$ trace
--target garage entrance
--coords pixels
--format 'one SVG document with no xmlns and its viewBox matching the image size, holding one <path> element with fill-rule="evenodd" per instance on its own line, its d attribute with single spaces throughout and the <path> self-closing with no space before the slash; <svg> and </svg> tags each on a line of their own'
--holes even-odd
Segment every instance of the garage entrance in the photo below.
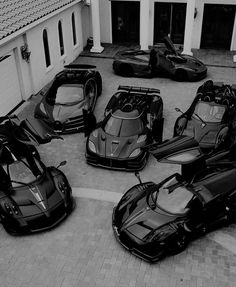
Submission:
<svg viewBox="0 0 236 287">
<path fill-rule="evenodd" d="M 112 35 L 114 44 L 126 44 L 124 43 L 139 44 L 140 19 L 140 3 L 135 1 L 111 1 L 112 15 Z"/>
<path fill-rule="evenodd" d="M 22 101 L 22 97 L 21 94 L 19 81 L 16 66 L 15 60 L 13 52 L 12 52 L 0 57 L 0 88 L 1 86 L 0 93 L 0 116 L 6 115 L 8 113 Z"/>
<path fill-rule="evenodd" d="M 233 30 L 235 14 L 236 9 L 234 5 L 222 5 L 204 4 L 204 11 L 202 31 L 201 44 L 201 48 L 218 49 L 225 49 L 229 50 L 230 49 Z"/>
<path fill-rule="evenodd" d="M 173 43 L 178 44 L 183 44 L 184 40 L 185 21 L 186 15 L 186 3 L 167 3 L 155 2 L 154 19 L 154 44 L 163 42 L 163 38 L 169 34 Z"/>
</svg>

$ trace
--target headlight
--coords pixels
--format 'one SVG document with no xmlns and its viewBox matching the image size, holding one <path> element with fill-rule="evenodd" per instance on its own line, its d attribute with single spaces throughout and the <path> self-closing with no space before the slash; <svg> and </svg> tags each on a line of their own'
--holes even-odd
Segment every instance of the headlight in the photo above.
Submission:
<svg viewBox="0 0 236 287">
<path fill-rule="evenodd" d="M 141 153 L 141 149 L 139 148 L 136 149 L 131 153 L 129 157 L 135 157 L 139 155 Z"/>
<path fill-rule="evenodd" d="M 12 202 L 9 200 L 5 200 L 1 202 L 1 205 L 6 213 L 10 215 L 17 215 L 21 214 L 19 209 L 17 205 L 13 202 Z"/>
<path fill-rule="evenodd" d="M 140 138 L 137 139 L 137 143 L 140 143 L 146 141 L 147 137 L 146 135 L 142 135 L 138 137 Z"/>
<path fill-rule="evenodd" d="M 145 237 L 145 241 L 153 242 L 154 241 L 161 241 L 163 240 L 170 235 L 176 231 L 175 229 L 168 225 L 166 226 L 161 227 L 163 228 L 157 229 L 155 230 L 150 233 Z"/>
<path fill-rule="evenodd" d="M 96 148 L 94 143 L 90 140 L 89 141 L 88 146 L 90 150 L 91 151 L 95 153 L 96 153 Z"/>
<path fill-rule="evenodd" d="M 59 181 L 58 183 L 58 187 L 61 192 L 63 193 L 67 192 L 68 188 L 68 187 L 67 183 L 63 181 Z"/>
</svg>

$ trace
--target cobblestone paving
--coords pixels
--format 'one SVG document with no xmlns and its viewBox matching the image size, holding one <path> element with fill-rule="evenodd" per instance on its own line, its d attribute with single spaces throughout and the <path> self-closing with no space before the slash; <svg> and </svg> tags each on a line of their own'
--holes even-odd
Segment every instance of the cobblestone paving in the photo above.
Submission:
<svg viewBox="0 0 236 287">
<path fill-rule="evenodd" d="M 206 237 L 201 238 L 190 244 L 188 248 L 182 253 L 165 259 L 157 264 L 151 265 L 133 256 L 119 245 L 114 238 L 111 226 L 111 216 L 113 204 L 89 199 L 77 199 L 77 207 L 66 221 L 51 231 L 31 236 L 13 237 L 9 235 L 1 228 L 0 233 L 1 238 L 0 249 L 0 286 L 7 287 L 50 287 L 54 286 L 61 287 L 186 287 L 235 287 L 236 273 L 236 257 Z"/>
<path fill-rule="evenodd" d="M 185 287 L 231 287 L 236 286 L 236 252 L 230 252 L 208 236 L 203 237 L 195 241 L 181 254 L 167 258 L 155 265 L 151 265 L 133 256 L 122 248 L 114 238 L 111 226 L 111 217 L 113 204 L 107 202 L 81 198 L 77 198 L 77 207 L 68 219 L 56 228 L 48 232 L 30 236 L 14 237 L 8 235 L 0 226 L 0 287 L 7 287 L 75 287 Z M 82 134 L 66 135 L 63 141 L 56 140 L 39 148 L 43 161 L 49 165 L 56 165 L 65 158 L 68 162 L 62 169 L 66 174 L 72 186 L 98 189 L 122 193 L 138 181 L 132 173 L 128 173 L 106 170 L 89 166 L 85 162 L 84 154 L 86 140 Z M 113 60 L 107 59 L 85 58 L 78 58 L 79 63 L 96 64 L 103 77 L 103 93 L 98 101 L 96 109 L 96 115 L 101 118 L 105 105 L 116 90 L 119 84 L 152 87 L 160 88 L 164 104 L 165 127 L 164 132 L 164 139 L 172 136 L 174 122 L 178 115 L 173 108 L 178 107 L 185 111 L 194 97 L 196 89 L 203 81 L 196 83 L 178 83 L 162 78 L 152 79 L 122 78 L 113 74 L 111 66 Z M 152 157 L 141 174 L 143 181 L 150 180 L 157 182 L 178 170 L 178 166 L 157 163 Z M 208 78 L 229 83 L 236 82 L 236 69 L 210 67 Z M 230 236 L 236 241 L 236 226 L 232 225 L 219 231 Z M 26 108 L 30 113 L 38 99 L 34 98 Z"/>
</svg>

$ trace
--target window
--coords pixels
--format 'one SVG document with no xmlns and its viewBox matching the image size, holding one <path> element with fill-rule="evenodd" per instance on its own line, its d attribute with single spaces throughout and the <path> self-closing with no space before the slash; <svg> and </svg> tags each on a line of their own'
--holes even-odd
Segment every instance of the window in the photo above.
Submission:
<svg viewBox="0 0 236 287">
<path fill-rule="evenodd" d="M 76 31 L 75 20 L 75 16 L 73 12 L 72 15 L 72 19 L 71 17 L 72 23 L 72 29 L 73 37 L 73 41 L 74 47 L 77 43 Z"/>
<path fill-rule="evenodd" d="M 62 27 L 62 23 L 60 20 L 58 23 L 58 31 L 59 39 L 60 51 L 60 55 L 63 56 L 65 52 L 64 46 L 63 35 Z"/>
<path fill-rule="evenodd" d="M 48 37 L 47 31 L 45 28 L 43 31 L 43 41 L 44 49 L 45 57 L 46 67 L 49 67 L 51 65 L 50 54 L 49 50 Z"/>
</svg>

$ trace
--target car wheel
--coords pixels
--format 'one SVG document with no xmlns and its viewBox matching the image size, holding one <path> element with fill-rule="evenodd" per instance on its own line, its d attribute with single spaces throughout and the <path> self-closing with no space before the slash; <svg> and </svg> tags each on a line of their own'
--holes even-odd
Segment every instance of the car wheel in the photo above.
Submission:
<svg viewBox="0 0 236 287">
<path fill-rule="evenodd" d="M 175 72 L 174 79 L 177 81 L 182 82 L 187 80 L 188 79 L 187 74 L 184 70 L 178 70 Z"/>
<path fill-rule="evenodd" d="M 98 88 L 97 83 L 95 79 L 96 78 L 90 78 L 86 81 L 85 86 L 85 95 L 86 99 L 84 107 L 87 110 L 93 111 L 95 107 L 98 93 Z"/>
<path fill-rule="evenodd" d="M 170 245 L 172 245 L 170 249 L 171 254 L 175 255 L 176 254 L 181 253 L 187 246 L 189 241 L 187 236 L 186 233 L 180 233 L 174 238 L 174 242 Z"/>
<path fill-rule="evenodd" d="M 134 72 L 133 71 L 132 67 L 129 65 L 121 65 L 119 69 L 119 73 L 121 76 L 128 77 L 132 77 Z"/>
</svg>

